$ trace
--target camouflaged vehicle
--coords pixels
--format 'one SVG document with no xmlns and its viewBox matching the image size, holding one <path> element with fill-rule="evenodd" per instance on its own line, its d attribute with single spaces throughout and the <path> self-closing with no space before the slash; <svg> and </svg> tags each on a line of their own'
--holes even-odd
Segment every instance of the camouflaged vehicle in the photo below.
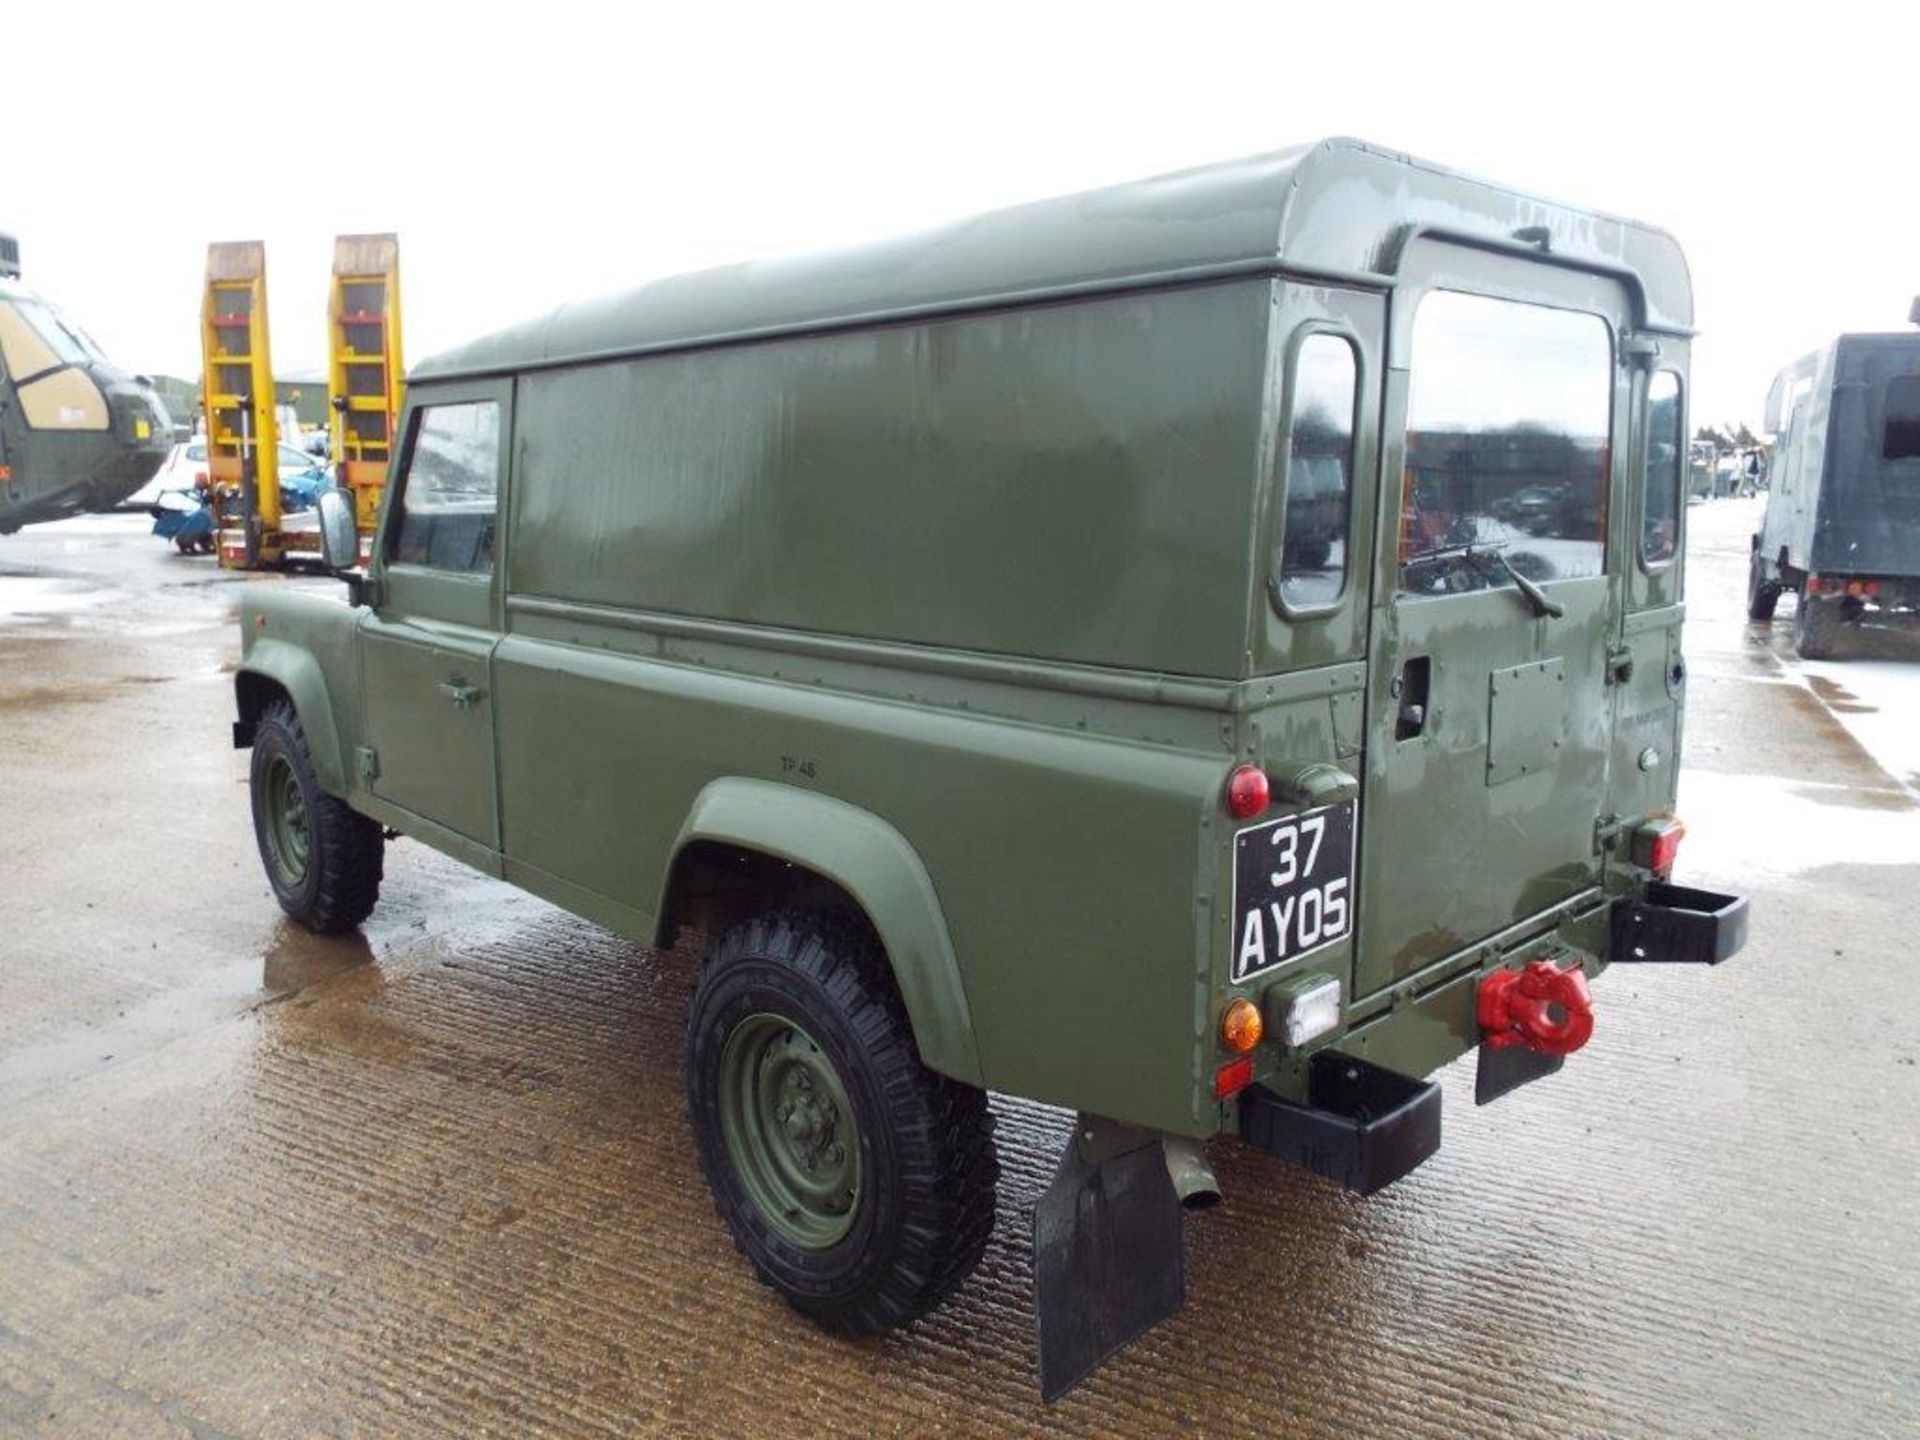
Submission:
<svg viewBox="0 0 1920 1440">
<path fill-rule="evenodd" d="M 0 536 L 27 526 L 118 506 L 150 479 L 163 462 L 173 441 L 172 423 L 164 404 L 146 376 L 131 376 L 108 360 L 82 327 L 23 283 L 18 242 L 10 234 L 0 234 Z"/>
<path fill-rule="evenodd" d="M 1439 1066 L 1476 1052 L 1481 1100 L 1555 1068 L 1596 1028 L 1588 982 L 1614 961 L 1719 961 L 1742 942 L 1745 900 L 1673 885 L 1675 769 L 1687 672 L 1680 650 L 1690 279 L 1663 232 L 1533 198 L 1345 139 L 1013 209 L 853 253 L 716 269 L 561 309 L 418 366 L 371 565 L 347 573 L 350 601 L 248 588 L 237 699 L 263 861 L 285 910 L 318 931 L 353 927 L 375 904 L 385 829 L 426 843 L 648 946 L 705 937 L 683 1062 L 705 1177 L 758 1275 L 824 1326 L 856 1335 L 911 1321 L 958 1286 L 983 1251 L 997 1195 L 989 1089 L 1065 1107 L 1081 1117 L 1033 1221 L 1041 1385 L 1052 1396 L 1182 1301 L 1181 1208 L 1217 1199 L 1206 1141 L 1248 1142 L 1367 1192 L 1421 1164 L 1440 1144 Z M 354 564 L 350 514 L 335 500 L 323 515 L 332 557 Z"/>
<path fill-rule="evenodd" d="M 1864 625 L 1912 630 L 1920 624 L 1920 333 L 1846 334 L 1781 371 L 1771 385 L 1765 421 L 1775 447 L 1766 509 L 1760 530 L 1752 537 L 1747 610 L 1753 621 L 1771 621 L 1782 591 L 1795 591 L 1794 637 L 1797 653 L 1809 659 L 1833 658 L 1851 633 Z M 1911 314 L 1920 323 L 1920 299 Z"/>
</svg>

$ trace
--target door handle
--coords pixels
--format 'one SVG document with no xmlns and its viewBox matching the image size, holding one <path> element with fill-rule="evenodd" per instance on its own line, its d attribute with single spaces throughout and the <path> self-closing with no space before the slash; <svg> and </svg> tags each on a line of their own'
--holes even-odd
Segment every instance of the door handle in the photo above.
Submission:
<svg viewBox="0 0 1920 1440">
<path fill-rule="evenodd" d="M 485 693 L 479 688 L 458 680 L 448 680 L 440 683 L 437 688 L 445 696 L 459 709 L 466 710 Z"/>
<path fill-rule="evenodd" d="M 1403 741 L 1421 736 L 1427 723 L 1431 677 L 1431 656 L 1416 656 L 1406 660 L 1389 687 L 1389 694 L 1398 704 L 1394 733 L 1395 741 Z"/>
</svg>

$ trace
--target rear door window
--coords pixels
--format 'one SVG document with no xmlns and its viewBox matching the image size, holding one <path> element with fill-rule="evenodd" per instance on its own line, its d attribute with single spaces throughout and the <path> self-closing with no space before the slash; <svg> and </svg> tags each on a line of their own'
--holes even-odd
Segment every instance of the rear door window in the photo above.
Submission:
<svg viewBox="0 0 1920 1440">
<path fill-rule="evenodd" d="M 1330 605 L 1340 597 L 1346 579 L 1359 364 L 1351 341 L 1338 334 L 1319 332 L 1307 335 L 1294 352 L 1284 508 L 1281 518 L 1276 569 L 1281 601 L 1290 610 Z"/>
<path fill-rule="evenodd" d="M 1444 595 L 1513 584 L 1507 565 L 1538 583 L 1604 574 L 1613 370 L 1611 330 L 1599 315 L 1451 291 L 1425 295 L 1414 318 L 1399 573 L 1400 591 L 1415 596 Z"/>
<path fill-rule="evenodd" d="M 1649 566 L 1669 562 L 1676 553 L 1684 466 L 1685 447 L 1679 375 L 1671 370 L 1656 371 L 1649 380 L 1645 458 L 1644 462 L 1641 547 L 1644 562 Z"/>
<path fill-rule="evenodd" d="M 398 501 L 400 508 L 391 555 L 393 561 L 470 574 L 492 573 L 500 446 L 499 404 L 490 400 L 425 406 L 418 413 Z"/>
</svg>

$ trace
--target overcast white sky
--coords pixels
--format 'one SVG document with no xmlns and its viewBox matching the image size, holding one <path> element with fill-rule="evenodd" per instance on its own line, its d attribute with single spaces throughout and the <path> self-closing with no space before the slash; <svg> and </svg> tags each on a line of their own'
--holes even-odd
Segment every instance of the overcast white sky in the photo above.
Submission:
<svg viewBox="0 0 1920 1440">
<path fill-rule="evenodd" d="M 1344 132 L 1507 183 L 1668 227 L 1687 248 L 1697 287 L 1694 423 L 1759 419 L 1772 372 L 1842 329 L 1901 329 L 1920 282 L 1920 186 L 1915 185 L 1920 6 L 1831 0 L 1815 9 L 1623 4 L 1236 5 L 847 5 L 445 4 L 81 6 L 16 0 L 0 28 L 0 226 L 20 235 L 27 281 L 66 307 L 128 368 L 197 376 L 199 285 L 209 239 L 266 240 L 276 370 L 320 368 L 332 235 L 362 229 L 400 232 L 409 359 L 574 297 L 708 264 L 857 242 L 988 208 Z"/>
</svg>

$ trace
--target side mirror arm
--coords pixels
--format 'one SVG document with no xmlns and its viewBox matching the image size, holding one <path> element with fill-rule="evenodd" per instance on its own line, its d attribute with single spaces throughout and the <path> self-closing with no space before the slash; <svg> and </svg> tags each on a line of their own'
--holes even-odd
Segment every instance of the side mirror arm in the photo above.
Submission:
<svg viewBox="0 0 1920 1440">
<path fill-rule="evenodd" d="M 347 585 L 349 604 L 355 608 L 374 607 L 379 603 L 379 587 L 373 576 L 363 569 L 356 569 L 336 571 L 337 576 Z"/>
</svg>

